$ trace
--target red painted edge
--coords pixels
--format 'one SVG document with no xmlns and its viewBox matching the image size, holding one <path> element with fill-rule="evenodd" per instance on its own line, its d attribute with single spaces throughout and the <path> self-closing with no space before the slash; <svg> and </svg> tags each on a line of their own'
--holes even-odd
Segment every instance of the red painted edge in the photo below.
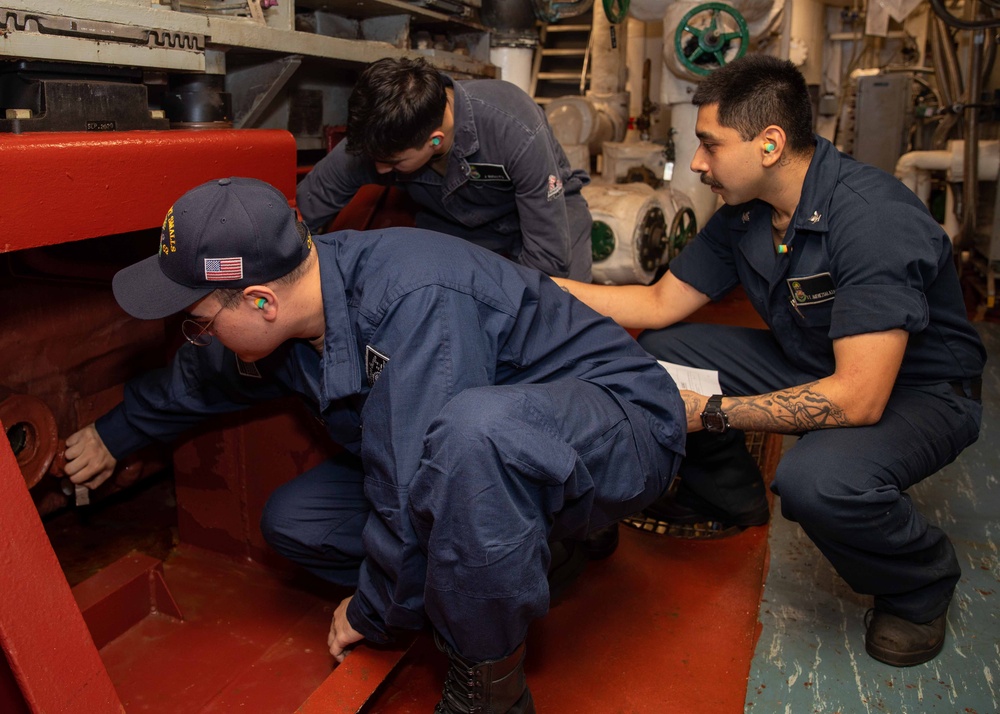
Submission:
<svg viewBox="0 0 1000 714">
<path fill-rule="evenodd" d="M 356 714 L 375 693 L 386 679 L 400 663 L 412 647 L 415 639 L 411 640 L 397 648 L 373 648 L 362 645 L 354 649 L 331 674 L 297 710 L 295 714 Z"/>
<path fill-rule="evenodd" d="M 124 710 L 53 551 L 9 445 L 4 441 L 0 446 L 0 521 L 4 526 L 0 531 L 0 627 L 0 643 L 24 698 L 32 711 L 48 714 L 121 714 Z"/>
</svg>

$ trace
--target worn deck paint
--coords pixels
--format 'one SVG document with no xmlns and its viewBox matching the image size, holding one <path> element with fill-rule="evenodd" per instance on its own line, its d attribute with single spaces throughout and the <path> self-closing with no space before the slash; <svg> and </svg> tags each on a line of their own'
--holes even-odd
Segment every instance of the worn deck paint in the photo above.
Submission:
<svg viewBox="0 0 1000 714">
<path fill-rule="evenodd" d="M 798 526 L 782 518 L 776 501 L 769 538 L 770 562 L 760 613 L 762 631 L 754 653 L 744 711 L 749 714 L 936 714 L 940 712 L 963 714 L 995 714 L 1000 711 L 1000 447 L 1000 324 L 980 323 L 978 327 L 991 356 L 984 379 L 984 419 L 980 439 L 949 466 L 909 491 L 920 511 L 950 534 L 964 570 L 949 612 L 947 636 L 943 652 L 932 662 L 909 668 L 895 668 L 875 661 L 865 653 L 863 617 L 871 599 L 854 593 L 840 578 Z"/>
</svg>

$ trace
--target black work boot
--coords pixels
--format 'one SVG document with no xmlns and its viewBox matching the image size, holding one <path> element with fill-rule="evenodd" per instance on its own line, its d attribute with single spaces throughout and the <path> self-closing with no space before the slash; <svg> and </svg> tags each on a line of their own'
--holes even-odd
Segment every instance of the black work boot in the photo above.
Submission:
<svg viewBox="0 0 1000 714">
<path fill-rule="evenodd" d="M 554 603 L 562 597 L 568 587 L 575 582 L 584 571 L 589 558 L 584 542 L 570 539 L 549 542 L 551 559 L 547 575 L 550 594 L 550 603 Z"/>
<path fill-rule="evenodd" d="M 733 460 L 736 465 L 723 468 L 722 463 L 716 464 L 728 483 L 740 484 L 740 514 L 734 515 L 714 504 L 690 488 L 682 477 L 675 478 L 667 492 L 640 512 L 624 520 L 627 525 L 646 532 L 678 538 L 695 539 L 717 539 L 736 535 L 748 527 L 763 525 L 769 522 L 770 512 L 759 470 L 746 453 L 747 460 Z"/>
<path fill-rule="evenodd" d="M 449 655 L 450 665 L 446 677 L 441 701 L 435 707 L 434 714 L 536 714 L 533 700 L 527 685 L 523 667 L 525 652 L 524 642 L 518 646 L 513 653 L 500 660 L 475 663 L 467 660 L 456 652 L 434 632 L 435 641 L 439 649 Z"/>
<path fill-rule="evenodd" d="M 667 492 L 639 513 L 624 522 L 643 531 L 683 538 L 715 539 L 734 535 L 751 526 L 765 525 L 769 520 L 769 510 L 763 478 L 757 463 L 748 453 L 744 431 L 732 430 L 722 435 L 705 432 L 689 434 L 686 444 L 687 452 L 679 476 L 675 478 Z"/>
<path fill-rule="evenodd" d="M 590 560 L 602 560 L 611 556 L 617 548 L 619 543 L 619 534 L 618 523 L 616 522 L 590 533 L 584 541 L 585 550 Z"/>
<path fill-rule="evenodd" d="M 947 612 L 926 623 L 916 623 L 886 612 L 871 608 L 866 614 L 865 620 L 867 628 L 865 640 L 867 654 L 875 659 L 890 665 L 898 667 L 912 666 L 924 663 L 936 657 L 943 647 L 946 626 Z"/>
<path fill-rule="evenodd" d="M 554 604 L 579 577 L 583 572 L 589 560 L 602 560 L 611 556 L 617 548 L 619 542 L 618 523 L 616 522 L 590 533 L 584 540 L 569 539 L 549 541 L 551 559 L 547 575 L 550 592 L 550 603 Z"/>
</svg>

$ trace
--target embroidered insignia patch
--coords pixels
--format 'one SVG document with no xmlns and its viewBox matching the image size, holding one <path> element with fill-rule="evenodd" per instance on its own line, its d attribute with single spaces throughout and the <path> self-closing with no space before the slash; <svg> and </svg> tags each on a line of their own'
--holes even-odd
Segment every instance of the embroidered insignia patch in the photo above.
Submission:
<svg viewBox="0 0 1000 714">
<path fill-rule="evenodd" d="M 366 374 L 369 386 L 373 387 L 390 359 L 387 356 L 382 354 L 369 345 L 366 348 Z"/>
<path fill-rule="evenodd" d="M 549 175 L 548 180 L 547 201 L 552 201 L 563 193 L 563 182 L 556 175 Z"/>
<path fill-rule="evenodd" d="M 260 379 L 263 378 L 254 362 L 248 362 L 241 360 L 238 356 L 236 357 L 238 373 L 242 376 L 252 378 Z"/>
<path fill-rule="evenodd" d="M 835 284 L 829 272 L 815 275 L 786 279 L 794 303 L 798 305 L 805 305 L 816 304 L 834 299 L 836 291 Z"/>
<path fill-rule="evenodd" d="M 512 182 L 504 166 L 499 164 L 475 163 L 469 163 L 469 179 L 473 181 L 492 182 Z"/>
<path fill-rule="evenodd" d="M 161 233 L 159 255 L 165 255 L 175 253 L 177 249 L 176 240 L 175 222 L 172 205 L 168 210 L 167 214 L 161 229 Z"/>
<path fill-rule="evenodd" d="M 232 257 L 228 258 L 205 258 L 204 263 L 205 277 L 206 281 L 222 281 L 239 280 L 243 278 L 243 268 L 242 257 Z"/>
</svg>

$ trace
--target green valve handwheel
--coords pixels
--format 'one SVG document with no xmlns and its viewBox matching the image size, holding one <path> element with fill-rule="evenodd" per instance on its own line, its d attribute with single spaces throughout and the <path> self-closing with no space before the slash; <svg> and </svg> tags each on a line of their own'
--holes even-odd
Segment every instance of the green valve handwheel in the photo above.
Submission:
<svg viewBox="0 0 1000 714">
<path fill-rule="evenodd" d="M 627 15 L 629 7 L 629 0 L 603 0 L 603 6 L 605 14 L 609 22 L 613 24 L 621 23 Z"/>
<path fill-rule="evenodd" d="M 697 234 L 697 221 L 694 211 L 688 207 L 683 207 L 678 210 L 673 219 L 668 234 L 668 260 L 675 258 L 681 251 Z"/>
<path fill-rule="evenodd" d="M 746 53 L 749 41 L 749 33 L 746 21 L 738 11 L 729 5 L 714 2 L 697 6 L 685 14 L 675 32 L 675 50 L 682 64 L 689 70 L 697 75 L 706 76 L 727 63 L 726 56 L 732 49 L 735 41 L 739 42 L 737 52 L 729 61 L 737 59 Z"/>
<path fill-rule="evenodd" d="M 592 259 L 595 263 L 607 259 L 613 253 L 615 246 L 615 238 L 613 229 L 606 223 L 599 220 L 595 220 L 592 225 Z"/>
</svg>

